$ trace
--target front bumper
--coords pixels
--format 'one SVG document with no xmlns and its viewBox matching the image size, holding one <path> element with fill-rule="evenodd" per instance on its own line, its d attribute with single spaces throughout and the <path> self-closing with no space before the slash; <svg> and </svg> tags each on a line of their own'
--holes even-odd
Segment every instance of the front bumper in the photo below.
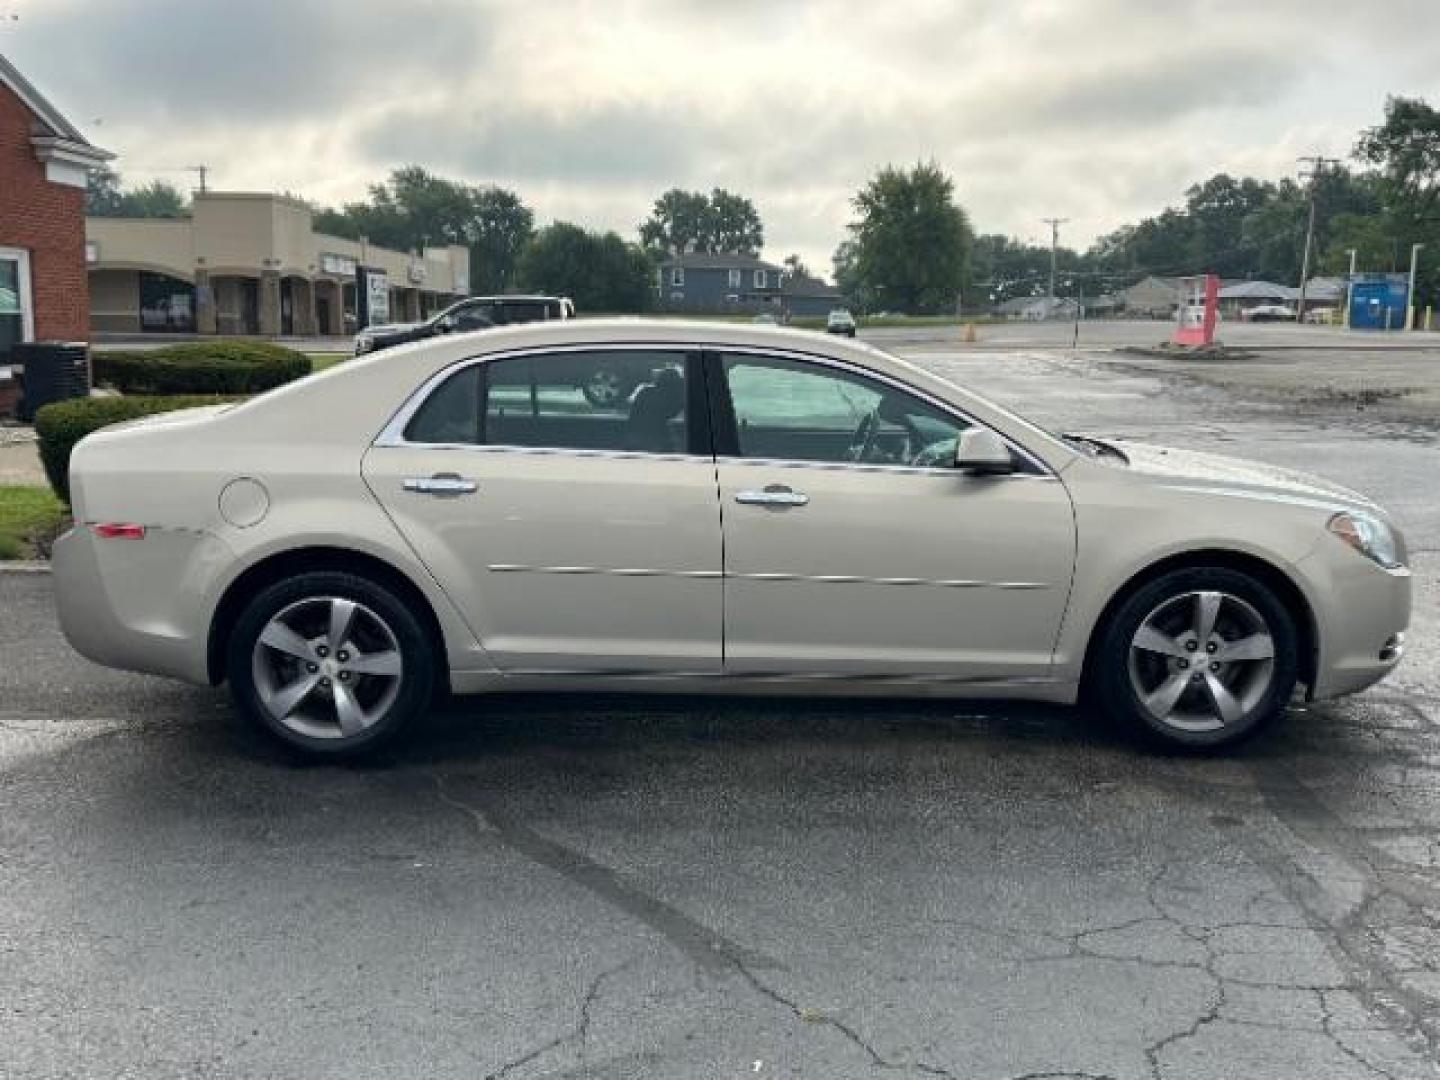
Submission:
<svg viewBox="0 0 1440 1080">
<path fill-rule="evenodd" d="M 1322 549 L 1302 560 L 1298 567 L 1310 585 L 1318 636 L 1316 676 L 1308 696 L 1313 700 L 1331 698 L 1364 690 L 1388 675 L 1403 658 L 1405 633 L 1411 614 L 1412 579 L 1409 569 L 1388 570 L 1339 545 L 1322 545 Z"/>
<path fill-rule="evenodd" d="M 110 667 L 173 677 L 196 683 L 208 683 L 207 649 L 210 603 L 219 572 L 234 559 L 227 546 L 212 534 L 190 530 L 150 528 L 142 539 L 100 539 L 86 526 L 78 525 L 57 540 L 52 554 L 53 584 L 61 628 L 70 644 L 86 658 Z"/>
</svg>

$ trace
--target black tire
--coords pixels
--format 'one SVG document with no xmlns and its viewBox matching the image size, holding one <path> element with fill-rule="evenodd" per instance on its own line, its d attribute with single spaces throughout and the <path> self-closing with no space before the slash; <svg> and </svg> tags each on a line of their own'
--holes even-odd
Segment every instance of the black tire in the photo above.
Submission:
<svg viewBox="0 0 1440 1080">
<path fill-rule="evenodd" d="M 1177 569 L 1142 585 L 1123 600 L 1100 629 L 1087 673 L 1096 703 L 1110 716 L 1152 742 L 1170 749 L 1193 752 L 1216 751 L 1235 746 L 1259 732 L 1284 712 L 1298 680 L 1300 640 L 1293 615 L 1270 587 L 1248 573 L 1217 567 Z M 1132 642 L 1145 621 L 1168 603 L 1183 604 L 1188 593 L 1217 592 L 1242 601 L 1236 607 L 1243 613 L 1245 604 L 1264 621 L 1273 647 L 1267 685 L 1256 682 L 1255 699 L 1234 722 L 1218 721 L 1223 725 L 1212 730 L 1190 730 L 1158 718 L 1143 704 L 1132 674 Z M 1203 669 L 1197 675 L 1187 664 L 1202 669 L 1207 666 L 1203 648 L 1195 654 L 1202 659 L 1138 658 L 1149 653 L 1138 653 L 1134 664 L 1185 665 L 1191 679 L 1206 679 Z M 1267 673 L 1263 667 L 1247 671 L 1256 681 Z M 1248 673 L 1241 662 L 1232 674 L 1238 677 Z M 1202 687 L 1195 687 L 1194 695 L 1203 693 Z"/>
<path fill-rule="evenodd" d="M 390 589 L 367 578 L 347 572 L 317 571 L 302 573 L 269 586 L 252 599 L 239 616 L 227 646 L 227 673 L 234 699 L 246 717 L 282 743 L 309 756 L 331 760 L 365 757 L 414 733 L 431 705 L 437 676 L 435 646 L 424 624 L 410 606 Z M 306 603 L 323 604 L 332 597 L 359 604 L 372 638 L 383 628 L 393 639 L 393 651 L 387 641 L 375 651 L 399 652 L 400 671 L 392 694 L 385 676 L 344 673 L 355 699 L 384 683 L 385 692 L 374 701 L 374 720 L 355 734 L 341 734 L 337 719 L 334 735 L 317 735 L 298 730 L 276 718 L 265 704 L 257 679 L 255 652 L 259 637 L 281 613 L 305 610 Z M 304 703 L 323 714 L 326 692 L 319 687 Z M 280 663 L 295 663 L 286 652 Z"/>
</svg>

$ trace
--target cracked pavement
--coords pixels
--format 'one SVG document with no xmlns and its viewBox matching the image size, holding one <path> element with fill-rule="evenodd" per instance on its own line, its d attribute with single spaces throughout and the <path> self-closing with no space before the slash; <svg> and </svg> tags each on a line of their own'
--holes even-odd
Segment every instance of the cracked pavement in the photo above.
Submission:
<svg viewBox="0 0 1440 1080">
<path fill-rule="evenodd" d="M 476 700 L 447 706 L 420 740 L 388 761 L 359 769 L 295 763 L 238 723 L 223 693 L 101 670 L 71 654 L 57 635 L 45 576 L 0 576 L 0 1076 L 77 1077 L 955 1077 L 970 1080 L 1180 1080 L 1193 1077 L 1433 1078 L 1440 1074 L 1440 595 L 1440 501 L 1434 497 L 1435 435 L 1357 425 L 1340 412 L 1295 412 L 1053 351 L 965 354 L 942 342 L 906 342 L 909 354 L 1049 423 L 1234 453 L 1315 471 L 1373 494 L 1397 513 L 1415 551 L 1417 602 L 1410 657 L 1391 680 L 1355 699 L 1294 709 L 1286 722 L 1233 757 L 1210 760 L 1154 755 L 1085 711 L 963 702 L 823 702 L 571 697 Z"/>
</svg>

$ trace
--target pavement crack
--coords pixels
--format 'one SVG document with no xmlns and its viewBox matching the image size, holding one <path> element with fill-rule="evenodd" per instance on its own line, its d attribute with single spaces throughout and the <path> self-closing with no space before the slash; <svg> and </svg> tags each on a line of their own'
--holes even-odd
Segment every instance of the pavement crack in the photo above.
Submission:
<svg viewBox="0 0 1440 1080">
<path fill-rule="evenodd" d="M 712 974 L 725 974 L 733 964 L 745 963 L 753 966 L 778 967 L 775 962 L 726 938 L 667 903 L 639 888 L 613 869 L 515 819 L 498 800 L 472 795 L 462 800 L 450 793 L 443 778 L 433 773 L 440 802 L 464 814 L 481 835 L 494 836 L 500 843 L 587 891 L 611 907 L 651 928 L 700 968 Z"/>
<path fill-rule="evenodd" d="M 736 972 L 760 994 L 789 1012 L 798 1020 L 804 1023 L 826 1026 L 836 1031 L 865 1055 L 873 1067 L 891 1071 L 907 1071 L 959 1080 L 955 1074 L 939 1066 L 922 1061 L 896 1062 L 885 1057 L 853 1027 L 830 1015 L 804 1008 L 761 980 L 744 964 L 738 961 L 733 964 Z"/>
<path fill-rule="evenodd" d="M 592 1020 L 592 1011 L 605 981 L 628 967 L 634 962 L 633 958 L 599 972 L 590 982 L 580 1003 L 578 1020 L 573 1028 L 502 1064 L 498 1069 L 486 1074 L 485 1080 L 501 1080 L 512 1073 L 525 1067 L 547 1054 L 573 1043 L 583 1047 L 587 1041 Z"/>
</svg>

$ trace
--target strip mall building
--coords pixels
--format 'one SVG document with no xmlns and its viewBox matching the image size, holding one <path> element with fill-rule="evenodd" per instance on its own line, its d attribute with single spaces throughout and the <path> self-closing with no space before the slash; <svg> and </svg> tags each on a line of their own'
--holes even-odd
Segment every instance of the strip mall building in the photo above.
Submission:
<svg viewBox="0 0 1440 1080">
<path fill-rule="evenodd" d="M 301 199 L 271 194 L 212 192 L 195 194 L 189 217 L 173 219 L 86 218 L 85 227 L 92 330 L 99 334 L 340 335 L 377 322 L 418 320 L 469 294 L 469 251 L 463 246 L 427 248 L 422 252 L 395 251 L 313 231 L 311 210 Z"/>
</svg>

